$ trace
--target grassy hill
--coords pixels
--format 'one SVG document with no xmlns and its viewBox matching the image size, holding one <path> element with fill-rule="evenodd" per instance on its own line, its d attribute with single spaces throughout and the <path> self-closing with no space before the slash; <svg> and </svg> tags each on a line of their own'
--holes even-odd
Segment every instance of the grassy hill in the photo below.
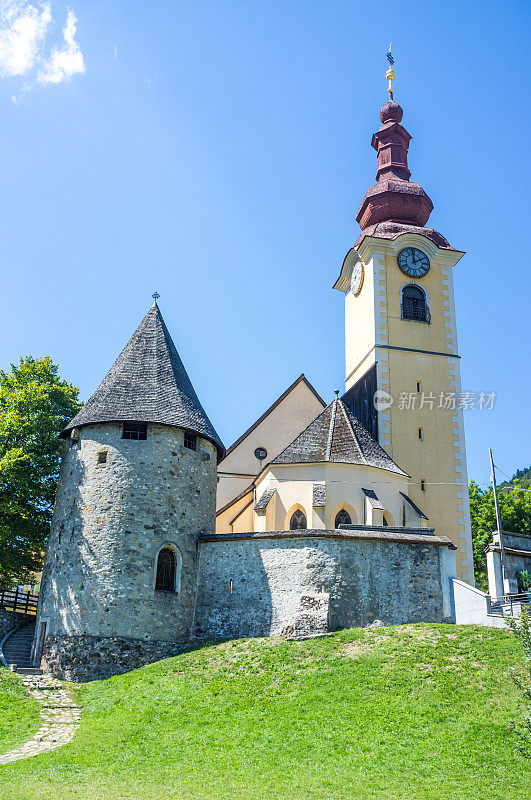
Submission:
<svg viewBox="0 0 531 800">
<path fill-rule="evenodd" d="M 531 796 L 531 763 L 517 753 L 509 721 L 517 715 L 518 694 L 504 673 L 523 658 L 515 640 L 507 631 L 428 624 L 369 630 L 345 630 L 326 638 L 288 644 L 274 639 L 243 640 L 198 648 L 122 676 L 76 688 L 83 711 L 81 728 L 72 743 L 56 751 L 0 768 L 2 795 L 11 800 L 57 797 L 68 800 L 313 800 L 476 800 L 482 797 L 497 800 Z"/>
<path fill-rule="evenodd" d="M 0 754 L 13 749 L 28 739 L 39 726 L 40 722 L 40 706 L 38 702 L 30 697 L 22 685 L 19 677 L 6 669 L 0 668 Z"/>
</svg>

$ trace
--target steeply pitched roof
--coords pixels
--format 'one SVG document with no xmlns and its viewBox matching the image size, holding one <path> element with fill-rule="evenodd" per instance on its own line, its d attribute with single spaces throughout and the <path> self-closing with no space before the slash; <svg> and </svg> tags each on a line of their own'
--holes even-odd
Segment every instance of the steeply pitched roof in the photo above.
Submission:
<svg viewBox="0 0 531 800">
<path fill-rule="evenodd" d="M 325 402 L 320 396 L 315 389 L 307 379 L 303 372 L 277 399 L 238 439 L 226 450 L 226 457 L 255 430 L 277 407 L 300 383 L 304 383 L 317 399 L 325 407 Z"/>
<path fill-rule="evenodd" d="M 258 501 L 255 506 L 255 510 L 265 510 L 268 504 L 275 493 L 276 489 L 266 489 Z"/>
<path fill-rule="evenodd" d="M 406 473 L 398 467 L 395 463 L 352 414 L 340 399 L 336 399 L 322 411 L 311 424 L 282 452 L 273 460 L 271 464 L 290 464 L 327 462 L 356 464 L 381 468 L 407 477 Z"/>
<path fill-rule="evenodd" d="M 62 435 L 66 437 L 73 428 L 105 422 L 129 421 L 158 423 L 189 429 L 210 440 L 216 445 L 220 458 L 225 454 L 223 444 L 207 416 L 197 396 L 156 303 L 154 303 L 100 385 L 79 413 L 64 430 Z"/>
</svg>

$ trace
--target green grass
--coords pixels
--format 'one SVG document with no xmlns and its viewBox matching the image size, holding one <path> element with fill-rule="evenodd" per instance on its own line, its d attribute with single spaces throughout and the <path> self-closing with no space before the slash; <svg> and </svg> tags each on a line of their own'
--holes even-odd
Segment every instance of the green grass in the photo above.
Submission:
<svg viewBox="0 0 531 800">
<path fill-rule="evenodd" d="M 27 740 L 40 727 L 40 706 L 38 702 L 31 698 L 23 686 L 20 677 L 4 668 L 0 668 L 0 754 L 7 752 Z"/>
<path fill-rule="evenodd" d="M 76 688 L 83 709 L 82 726 L 71 744 L 51 753 L 0 768 L 2 795 L 11 800 L 32 800 L 54 796 L 67 800 L 346 800 L 506 800 L 531 796 L 531 763 L 517 753 L 510 723 L 518 714 L 518 693 L 504 673 L 523 658 L 516 642 L 508 632 L 470 627 L 419 625 L 373 630 L 346 630 L 327 638 L 290 643 L 269 639 L 240 641 L 206 646 L 128 674 Z"/>
</svg>

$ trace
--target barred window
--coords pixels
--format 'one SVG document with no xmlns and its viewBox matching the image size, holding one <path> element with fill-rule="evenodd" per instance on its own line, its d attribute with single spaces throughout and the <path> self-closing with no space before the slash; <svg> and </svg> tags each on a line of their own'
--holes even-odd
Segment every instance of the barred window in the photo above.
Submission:
<svg viewBox="0 0 531 800">
<path fill-rule="evenodd" d="M 301 510 L 297 509 L 293 514 L 290 521 L 290 530 L 298 530 L 307 528 L 307 523 L 305 514 Z"/>
<path fill-rule="evenodd" d="M 349 514 L 345 509 L 341 509 L 336 515 L 335 520 L 335 527 L 336 529 L 340 527 L 340 525 L 348 525 L 352 524 L 351 522 L 351 518 Z"/>
<path fill-rule="evenodd" d="M 122 439 L 139 440 L 147 440 L 147 423 L 129 422 L 123 422 Z"/>
<path fill-rule="evenodd" d="M 194 432 L 189 430 L 185 430 L 184 435 L 184 446 L 189 449 L 193 450 L 197 450 L 197 434 Z"/>
<path fill-rule="evenodd" d="M 155 589 L 165 591 L 175 591 L 176 579 L 176 556 L 174 551 L 170 548 L 163 548 L 159 553 L 157 563 L 156 582 Z"/>
<path fill-rule="evenodd" d="M 402 292 L 401 315 L 402 319 L 423 322 L 430 322 L 430 316 L 428 307 L 426 294 L 421 287 L 415 284 L 404 286 Z"/>
</svg>

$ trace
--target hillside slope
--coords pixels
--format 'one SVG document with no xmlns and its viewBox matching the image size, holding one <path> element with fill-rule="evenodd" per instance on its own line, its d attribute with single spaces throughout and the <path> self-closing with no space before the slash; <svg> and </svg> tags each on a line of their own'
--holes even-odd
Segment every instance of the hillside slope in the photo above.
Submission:
<svg viewBox="0 0 531 800">
<path fill-rule="evenodd" d="M 151 800 L 383 800 L 476 800 L 484 796 L 494 800 L 531 796 L 530 763 L 516 752 L 514 735 L 507 724 L 517 713 L 517 692 L 503 673 L 522 658 L 516 642 L 506 631 L 439 625 L 414 625 L 372 630 L 347 630 L 325 638 L 290 644 L 271 639 L 244 640 L 201 647 L 122 676 L 78 687 L 77 693 L 84 710 L 81 729 L 70 745 L 48 754 L 0 768 L 0 784 L 9 800 L 57 796 L 65 800 Z"/>
</svg>

